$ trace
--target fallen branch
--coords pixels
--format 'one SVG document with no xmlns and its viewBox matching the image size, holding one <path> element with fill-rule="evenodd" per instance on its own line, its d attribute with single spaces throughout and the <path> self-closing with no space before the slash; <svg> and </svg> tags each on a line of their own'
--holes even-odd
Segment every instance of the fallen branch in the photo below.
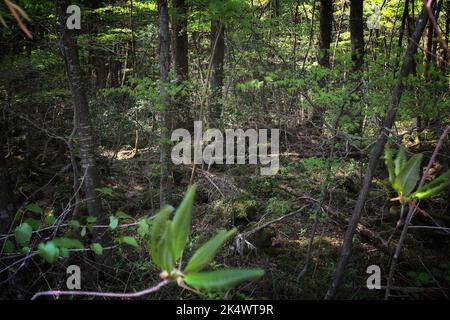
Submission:
<svg viewBox="0 0 450 320">
<path fill-rule="evenodd" d="M 124 298 L 122 299 L 131 298 L 135 298 L 143 296 L 148 294 L 153 293 L 159 290 L 170 282 L 169 280 L 164 280 L 155 286 L 150 288 L 145 289 L 141 291 L 130 293 L 119 293 L 105 292 L 83 291 L 64 291 L 52 290 L 43 292 L 39 292 L 34 295 L 30 300 L 34 300 L 40 297 L 45 296 L 52 296 L 56 297 L 63 296 L 91 296 L 109 298 Z"/>
</svg>

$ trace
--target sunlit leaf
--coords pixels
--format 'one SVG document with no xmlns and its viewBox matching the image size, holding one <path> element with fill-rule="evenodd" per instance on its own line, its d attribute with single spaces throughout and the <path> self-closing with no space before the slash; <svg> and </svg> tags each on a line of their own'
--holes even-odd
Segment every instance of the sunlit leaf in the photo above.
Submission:
<svg viewBox="0 0 450 320">
<path fill-rule="evenodd" d="M 406 197 L 413 191 L 419 179 L 421 165 L 423 154 L 416 154 L 407 161 L 403 168 L 394 181 L 394 185 L 397 190 L 399 190 L 401 195 Z"/>
<path fill-rule="evenodd" d="M 24 222 L 15 228 L 15 238 L 17 242 L 18 243 L 23 246 L 29 242 L 32 236 L 32 228 L 29 224 Z"/>
<path fill-rule="evenodd" d="M 260 269 L 224 269 L 226 270 L 221 270 L 209 272 L 194 273 L 188 274 L 183 278 L 184 282 L 190 286 L 198 289 L 213 290 L 222 290 L 229 289 L 233 287 L 242 282 L 253 280 L 261 277 L 264 273 L 264 271 Z"/>
<path fill-rule="evenodd" d="M 196 185 L 190 187 L 180 205 L 177 209 L 172 223 L 173 245 L 173 253 L 175 260 L 178 260 L 181 256 L 189 237 L 191 227 L 192 213 L 192 209 L 196 191 Z"/>
<path fill-rule="evenodd" d="M 238 231 L 235 229 L 228 231 L 223 230 L 219 231 L 216 235 L 207 242 L 196 251 L 189 261 L 184 271 L 185 274 L 192 272 L 196 272 L 200 271 L 203 267 L 207 266 L 214 258 L 218 250 L 224 243 Z"/>
</svg>

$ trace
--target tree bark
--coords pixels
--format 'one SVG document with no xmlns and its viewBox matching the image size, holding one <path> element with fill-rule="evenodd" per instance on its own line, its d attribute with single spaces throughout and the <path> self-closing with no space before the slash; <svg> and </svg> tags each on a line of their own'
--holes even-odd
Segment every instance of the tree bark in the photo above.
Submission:
<svg viewBox="0 0 450 320">
<path fill-rule="evenodd" d="M 101 224 L 105 223 L 101 201 L 96 194 L 96 190 L 99 186 L 99 180 L 94 152 L 94 146 L 89 113 L 89 109 L 80 63 L 75 31 L 66 28 L 66 21 L 68 17 L 66 10 L 69 4 L 67 0 L 57 0 L 57 12 L 60 20 L 61 44 L 66 66 L 66 70 L 74 107 L 74 111 L 79 139 L 80 154 L 83 173 L 83 184 L 86 200 L 87 208 L 89 215 L 97 218 L 97 222 Z M 100 242 L 102 235 L 94 232 L 94 240 Z"/>
<path fill-rule="evenodd" d="M 332 29 L 333 11 L 333 7 L 332 0 L 320 0 L 320 31 L 319 46 L 320 50 L 319 57 L 319 63 L 321 66 L 329 68 L 330 66 L 330 46 L 332 39 Z"/>
<path fill-rule="evenodd" d="M 209 122 L 212 127 L 220 128 L 222 125 L 222 105 L 221 101 L 222 97 L 222 90 L 224 79 L 224 70 L 223 70 L 225 50 L 224 35 L 224 26 L 221 20 L 213 18 L 211 21 L 211 35 L 210 40 L 212 59 L 212 67 L 211 84 L 210 82 L 211 89 Z"/>
<path fill-rule="evenodd" d="M 171 202 L 172 183 L 171 152 L 170 144 L 167 143 L 170 141 L 171 119 L 171 115 L 170 98 L 167 91 L 167 86 L 169 85 L 170 57 L 170 43 L 169 20 L 167 0 L 158 0 L 157 4 L 158 8 L 158 30 L 159 52 L 160 70 L 161 92 L 160 90 L 162 104 L 164 109 L 161 113 L 161 119 L 160 123 L 161 127 L 160 164 L 161 168 L 160 187 L 160 206 L 162 207 L 166 204 L 170 204 Z"/>
<path fill-rule="evenodd" d="M 173 0 L 172 29 L 173 57 L 174 63 L 174 67 L 177 83 L 181 83 L 189 78 L 188 40 L 187 27 L 187 5 L 185 0 Z M 181 94 L 179 94 L 175 97 L 174 128 L 183 128 L 192 131 L 193 129 L 193 120 L 190 111 L 190 106 L 186 103 Z"/>
<path fill-rule="evenodd" d="M 353 63 L 353 70 L 360 70 L 364 62 L 364 35 L 363 12 L 363 0 L 350 0 L 350 25 L 351 47 L 351 56 Z"/>
<path fill-rule="evenodd" d="M 399 105 L 404 88 L 404 81 L 411 71 L 415 53 L 417 52 L 417 47 L 428 20 L 427 12 L 423 9 L 410 40 L 408 46 L 401 69 L 398 82 L 394 88 L 390 105 L 383 123 L 376 143 L 371 155 L 361 190 L 360 192 L 347 229 L 341 251 L 341 255 L 336 268 L 335 276 L 326 294 L 325 299 L 331 299 L 335 296 L 336 291 L 340 284 L 351 253 L 352 242 L 355 231 L 361 217 L 362 211 L 369 192 L 371 181 L 385 146 L 389 134 L 394 123 L 397 109 Z"/>
</svg>

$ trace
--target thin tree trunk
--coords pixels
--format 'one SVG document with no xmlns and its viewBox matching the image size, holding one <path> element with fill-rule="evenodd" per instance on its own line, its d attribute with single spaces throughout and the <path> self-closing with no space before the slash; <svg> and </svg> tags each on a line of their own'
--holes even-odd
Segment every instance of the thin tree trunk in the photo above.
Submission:
<svg viewBox="0 0 450 320">
<path fill-rule="evenodd" d="M 167 91 L 167 85 L 169 85 L 170 57 L 170 43 L 169 20 L 167 0 L 158 0 L 158 29 L 159 51 L 160 68 L 161 94 L 161 99 L 164 109 L 161 113 L 161 143 L 160 147 L 161 151 L 160 156 L 161 175 L 160 182 L 160 207 L 171 203 L 172 181 L 172 173 L 170 153 L 171 153 L 170 145 L 167 143 L 170 139 L 171 121 L 171 115 L 170 98 Z"/>
<path fill-rule="evenodd" d="M 362 211 L 369 191 L 372 178 L 387 141 L 388 136 L 395 120 L 396 113 L 404 88 L 404 81 L 411 71 L 415 53 L 417 52 L 417 47 L 428 20 L 428 17 L 425 10 L 423 9 L 409 43 L 400 72 L 399 80 L 393 91 L 391 103 L 384 120 L 376 143 L 371 155 L 360 193 L 345 235 L 340 258 L 337 266 L 335 276 L 326 294 L 325 299 L 332 299 L 342 280 L 342 278 L 350 257 L 353 238 L 358 223 L 361 217 Z"/>
<path fill-rule="evenodd" d="M 210 42 L 212 57 L 212 71 L 210 87 L 211 85 L 211 92 L 209 112 L 209 121 L 211 126 L 220 128 L 222 125 L 222 91 L 224 79 L 224 70 L 223 70 L 225 50 L 224 33 L 224 26 L 221 20 L 213 18 L 211 21 L 211 33 Z"/>
<path fill-rule="evenodd" d="M 333 5 L 332 0 L 320 0 L 320 36 L 319 47 L 320 49 L 319 64 L 324 67 L 330 67 L 330 47 L 332 39 L 332 31 L 333 9 Z"/>
<path fill-rule="evenodd" d="M 187 5 L 185 0 L 173 0 L 172 29 L 172 35 L 174 67 L 177 82 L 180 84 L 184 81 L 188 80 L 189 74 L 188 47 L 187 20 Z M 175 99 L 175 108 L 174 119 L 173 119 L 175 128 L 183 128 L 192 131 L 193 129 L 193 120 L 190 112 L 189 105 L 183 97 L 179 93 Z"/>
<path fill-rule="evenodd" d="M 57 0 L 57 11 L 59 16 L 60 22 L 61 42 L 63 54 L 65 58 L 66 68 L 68 80 L 74 106 L 77 130 L 79 138 L 80 155 L 83 172 L 83 184 L 86 200 L 87 208 L 89 215 L 97 218 L 97 222 L 101 224 L 105 222 L 101 201 L 97 195 L 96 190 L 99 186 L 99 181 L 94 152 L 94 146 L 90 121 L 88 101 L 86 95 L 79 58 L 78 47 L 76 43 L 76 36 L 75 31 L 66 29 L 66 20 L 68 16 L 66 10 L 69 4 L 67 0 Z M 102 235 L 94 232 L 94 237 L 95 241 L 101 241 Z"/>
<path fill-rule="evenodd" d="M 363 0 L 350 0 L 350 24 L 351 46 L 352 51 L 351 55 L 353 63 L 353 70 L 360 70 L 364 62 L 364 35 L 363 12 Z"/>
</svg>

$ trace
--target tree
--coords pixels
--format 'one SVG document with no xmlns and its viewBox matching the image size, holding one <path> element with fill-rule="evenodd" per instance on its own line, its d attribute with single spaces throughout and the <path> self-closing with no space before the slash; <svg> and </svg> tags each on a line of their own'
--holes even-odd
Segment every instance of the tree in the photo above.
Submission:
<svg viewBox="0 0 450 320">
<path fill-rule="evenodd" d="M 75 30 L 70 30 L 66 28 L 66 23 L 68 16 L 66 10 L 69 5 L 68 0 L 58 0 L 56 4 L 59 18 L 59 27 L 61 39 L 62 52 L 65 59 L 66 69 L 68 80 L 73 102 L 75 123 L 79 138 L 79 143 L 81 162 L 83 173 L 82 181 L 86 199 L 87 209 L 90 216 L 96 217 L 98 222 L 101 223 L 105 221 L 101 201 L 97 195 L 96 190 L 99 186 L 99 180 L 94 150 L 94 145 L 89 112 L 89 107 L 81 68 Z M 101 235 L 97 233 L 93 237 L 100 242 Z"/>
<path fill-rule="evenodd" d="M 333 6 L 332 0 L 320 0 L 320 33 L 319 46 L 320 50 L 319 57 L 319 64 L 324 67 L 330 67 L 330 47 L 332 35 Z"/>
<path fill-rule="evenodd" d="M 422 9 L 422 12 L 415 27 L 415 29 L 409 42 L 407 50 L 405 54 L 398 81 L 393 90 L 391 102 L 385 118 L 381 127 L 379 135 L 369 161 L 363 183 L 347 229 L 345 235 L 338 264 L 337 264 L 335 276 L 326 294 L 325 299 L 331 299 L 335 296 L 336 291 L 340 284 L 350 256 L 353 239 L 356 229 L 358 223 L 369 192 L 371 181 L 373 177 L 381 155 L 384 149 L 390 131 L 394 123 L 397 111 L 404 89 L 404 84 L 406 77 L 410 74 L 417 50 L 417 46 L 422 36 L 424 30 L 427 23 L 428 17 L 425 9 Z"/>
<path fill-rule="evenodd" d="M 160 188 L 160 203 L 161 207 L 171 202 L 172 182 L 172 174 L 170 158 L 171 150 L 169 142 L 170 141 L 171 119 L 170 97 L 167 92 L 169 83 L 170 59 L 170 39 L 169 24 L 168 5 L 167 0 L 158 0 L 157 4 L 158 8 L 158 31 L 159 53 L 160 77 L 160 97 L 163 109 L 161 113 L 161 124 L 160 163 L 161 167 Z"/>
<path fill-rule="evenodd" d="M 353 70 L 360 70 L 364 62 L 364 35 L 363 12 L 363 0 L 350 0 L 350 25 L 351 47 L 351 53 L 353 64 Z"/>
<path fill-rule="evenodd" d="M 223 70 L 225 50 L 224 33 L 224 24 L 220 18 L 213 17 L 211 20 L 211 24 L 210 45 L 212 58 L 211 59 L 212 74 L 210 83 L 211 91 L 209 111 L 209 117 L 210 125 L 214 127 L 222 127 L 222 106 L 221 102 L 222 96 L 222 90 L 224 78 L 224 70 Z"/>
<path fill-rule="evenodd" d="M 188 80 L 189 76 L 188 41 L 187 26 L 187 5 L 185 0 L 173 0 L 172 29 L 173 56 L 175 76 L 178 84 Z M 178 94 L 176 98 L 174 117 L 173 121 L 176 128 L 180 128 L 191 129 L 193 126 L 193 120 L 189 109 L 189 105 L 184 102 L 181 94 Z"/>
</svg>

